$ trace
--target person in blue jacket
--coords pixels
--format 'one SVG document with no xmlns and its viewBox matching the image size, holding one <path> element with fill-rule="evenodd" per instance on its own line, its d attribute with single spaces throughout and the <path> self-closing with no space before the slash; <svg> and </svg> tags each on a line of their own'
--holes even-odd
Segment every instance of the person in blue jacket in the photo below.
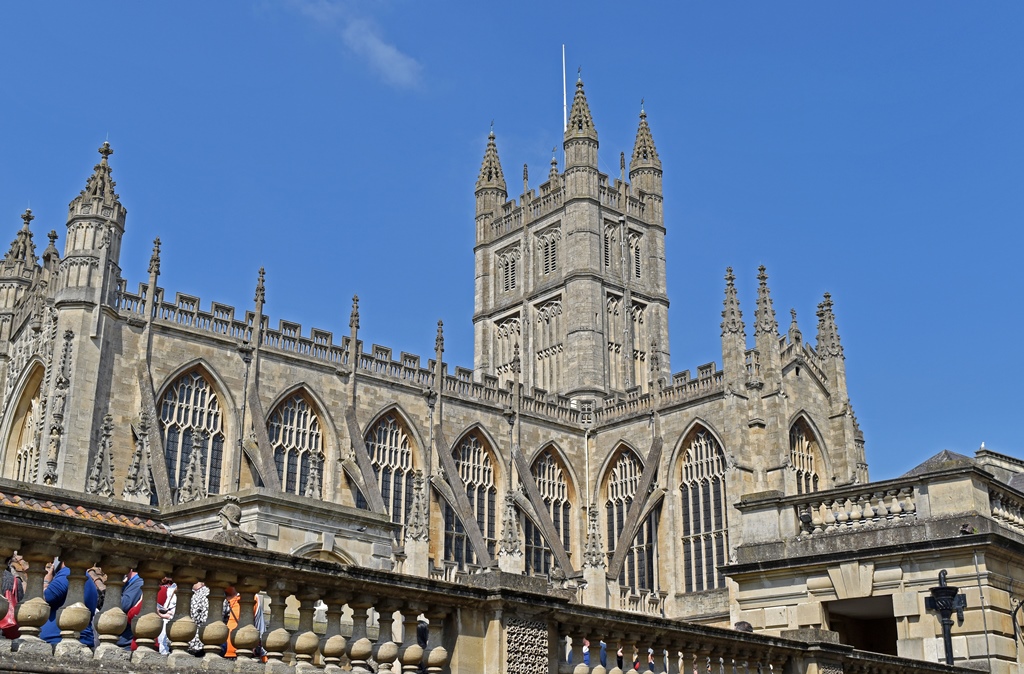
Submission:
<svg viewBox="0 0 1024 674">
<path fill-rule="evenodd" d="M 85 572 L 86 578 L 83 591 L 83 602 L 90 612 L 90 624 L 80 632 L 79 639 L 80 643 L 94 649 L 96 643 L 96 634 L 94 629 L 95 615 L 97 609 L 99 597 L 99 591 L 96 582 L 95 574 L 98 570 L 94 567 Z"/>
<path fill-rule="evenodd" d="M 46 565 L 46 573 L 43 580 L 45 601 L 49 604 L 50 610 L 48 619 L 40 630 L 39 637 L 51 644 L 57 644 L 60 640 L 60 629 L 57 624 L 57 613 L 66 601 L 69 587 L 68 578 L 71 572 L 60 560 L 56 559 Z"/>
<path fill-rule="evenodd" d="M 136 646 L 132 627 L 132 621 L 140 613 L 142 602 L 142 590 L 143 580 L 134 569 L 130 569 L 124 579 L 120 607 L 127 617 L 127 624 L 125 629 L 119 637 L 116 644 L 123 649 L 134 651 Z"/>
</svg>

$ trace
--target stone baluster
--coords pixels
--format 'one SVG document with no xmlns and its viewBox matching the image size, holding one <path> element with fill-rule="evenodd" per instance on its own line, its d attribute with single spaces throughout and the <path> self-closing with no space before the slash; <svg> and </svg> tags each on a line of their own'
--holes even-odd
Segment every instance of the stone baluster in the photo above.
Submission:
<svg viewBox="0 0 1024 674">
<path fill-rule="evenodd" d="M 782 674 L 785 670 L 785 666 L 789 658 L 787 655 L 776 653 L 771 653 L 765 658 L 768 662 L 768 670 L 776 674 Z"/>
<path fill-rule="evenodd" d="M 207 575 L 206 585 L 209 589 L 208 621 L 206 626 L 201 630 L 200 638 L 204 645 L 203 669 L 208 671 L 229 672 L 234 669 L 234 662 L 222 656 L 222 649 L 230 635 L 230 631 L 223 618 L 223 608 L 226 597 L 225 588 L 237 580 L 237 575 L 220 571 L 210 571 Z"/>
<path fill-rule="evenodd" d="M 666 647 L 663 641 L 658 640 L 654 642 L 652 647 L 654 651 L 653 656 L 654 672 L 664 674 L 667 670 L 667 664 L 668 656 L 666 652 Z"/>
<path fill-rule="evenodd" d="M 841 498 L 836 500 L 837 512 L 836 518 L 838 526 L 845 526 L 850 518 L 849 509 L 850 511 L 851 505 L 850 500 Z"/>
<path fill-rule="evenodd" d="M 43 596 L 43 578 L 45 574 L 45 565 L 51 562 L 61 551 L 54 546 L 32 543 L 20 551 L 22 555 L 29 565 L 23 599 L 16 609 L 16 619 L 19 627 L 21 643 L 17 652 L 35 656 L 49 658 L 53 651 L 52 646 L 39 638 L 40 629 L 47 621 L 49 614 L 49 606 Z"/>
<path fill-rule="evenodd" d="M 586 633 L 583 628 L 575 628 L 570 632 L 571 642 L 571 664 L 573 665 L 572 674 L 589 674 L 590 670 L 589 665 L 584 662 L 584 655 L 583 651 L 584 645 L 584 640 Z"/>
<path fill-rule="evenodd" d="M 913 487 L 904 487 L 899 491 L 900 496 L 903 500 L 903 511 L 908 514 L 914 514 L 916 511 L 916 505 L 913 498 Z"/>
<path fill-rule="evenodd" d="M 898 518 L 902 516 L 903 509 L 898 499 L 899 490 L 894 489 L 888 491 L 887 494 L 890 500 L 889 509 L 892 518 Z"/>
<path fill-rule="evenodd" d="M 256 595 L 266 583 L 266 578 L 244 576 L 239 578 L 235 584 L 236 590 L 239 594 L 239 626 L 232 636 L 232 642 L 236 650 L 236 659 L 235 672 L 253 672 L 253 674 L 262 674 L 265 668 L 260 658 L 254 658 L 254 649 L 261 644 L 261 634 L 255 625 L 254 614 L 256 603 Z"/>
<path fill-rule="evenodd" d="M 419 602 L 405 602 L 400 609 L 403 619 L 403 640 L 398 653 L 398 659 L 402 665 L 401 671 L 406 674 L 418 674 L 424 651 L 418 640 L 418 617 L 427 607 Z"/>
<path fill-rule="evenodd" d="M 352 635 L 348 643 L 348 654 L 352 672 L 356 674 L 372 674 L 367 661 L 371 657 L 373 644 L 367 637 L 366 626 L 368 609 L 374 605 L 375 598 L 365 595 L 360 595 L 349 602 L 349 606 L 353 612 L 353 626 Z"/>
<path fill-rule="evenodd" d="M 857 495 L 855 495 L 848 500 L 850 512 L 850 518 L 851 524 L 856 525 L 860 522 L 863 517 L 861 506 L 861 498 Z"/>
<path fill-rule="evenodd" d="M 693 648 L 694 656 L 694 664 L 695 670 L 701 674 L 705 674 L 710 669 L 712 651 L 708 645 L 702 643 L 697 645 Z"/>
<path fill-rule="evenodd" d="M 612 632 L 607 637 L 607 668 L 608 674 L 623 674 L 623 669 L 617 665 L 617 653 L 621 646 L 623 635 L 619 632 Z"/>
<path fill-rule="evenodd" d="M 569 635 L 570 626 L 559 623 L 557 631 L 557 638 L 553 643 L 549 644 L 549 650 L 553 651 L 555 656 L 555 672 L 558 674 L 573 674 L 573 663 L 569 661 L 569 653 L 567 647 L 567 642 L 571 643 Z"/>
<path fill-rule="evenodd" d="M 425 614 L 429 622 L 428 629 L 427 651 L 424 656 L 424 662 L 427 674 L 441 674 L 448 665 L 449 653 L 445 646 L 445 622 L 450 610 L 443 607 L 434 607 L 427 610 Z"/>
<path fill-rule="evenodd" d="M 177 566 L 172 575 L 177 586 L 176 594 L 177 598 L 174 618 L 167 628 L 171 651 L 168 662 L 171 668 L 177 670 L 192 668 L 199 665 L 195 657 L 188 652 L 189 643 L 195 637 L 198 627 L 191 616 L 191 607 L 195 584 L 204 579 L 206 574 L 205 570 L 187 566 Z"/>
<path fill-rule="evenodd" d="M 394 613 L 401 608 L 401 601 L 389 599 L 381 602 L 375 607 L 378 612 L 379 635 L 373 649 L 373 656 L 378 664 L 378 674 L 396 671 L 393 666 L 398 656 L 399 650 L 398 644 L 394 642 L 393 626 L 394 620 Z"/>
<path fill-rule="evenodd" d="M 321 642 L 320 649 L 323 656 L 325 671 L 331 674 L 339 674 L 343 671 L 340 666 L 342 656 L 346 653 L 347 640 L 341 633 L 341 623 L 344 606 L 350 598 L 349 594 L 334 591 L 328 594 L 325 598 L 327 607 L 326 614 L 327 624 L 325 636 Z M 273 674 L 268 667 L 268 674 Z"/>
<path fill-rule="evenodd" d="M 667 652 L 665 658 L 665 672 L 668 674 L 680 674 L 680 655 L 681 647 L 675 640 L 669 640 L 665 648 Z"/>
<path fill-rule="evenodd" d="M 119 556 L 105 556 L 100 563 L 108 577 L 104 601 L 104 610 L 96 620 L 96 629 L 100 643 L 97 647 L 93 657 L 98 660 L 124 661 L 130 658 L 131 652 L 118 646 L 116 642 L 127 627 L 127 616 L 120 606 L 125 574 L 131 569 L 135 567 L 137 562 L 133 559 Z"/>
<path fill-rule="evenodd" d="M 169 576 L 173 571 L 173 566 L 168 563 L 154 560 L 147 560 L 140 563 L 137 569 L 137 574 L 143 578 L 142 593 L 143 598 L 140 612 L 132 627 L 136 644 L 136 648 L 132 655 L 132 663 L 143 663 L 152 660 L 152 656 L 158 654 L 158 648 L 157 640 L 163 628 L 163 620 L 156 612 L 156 599 L 162 578 Z"/>
<path fill-rule="evenodd" d="M 634 654 L 637 649 L 637 643 L 638 637 L 634 634 L 626 634 L 620 641 L 620 645 L 622 652 L 623 664 L 621 668 L 623 672 L 631 672 L 634 659 Z"/>
<path fill-rule="evenodd" d="M 295 596 L 299 603 L 299 620 L 297 630 L 291 644 L 296 658 L 296 672 L 313 671 L 317 669 L 313 664 L 319 645 L 319 637 L 313 630 L 313 620 L 317 602 L 324 593 L 322 588 L 307 586 L 301 586 Z"/>
<path fill-rule="evenodd" d="M 607 667 L 601 663 L 601 645 L 604 635 L 604 629 L 592 628 L 588 629 L 589 637 L 589 660 L 590 670 L 592 674 L 607 674 Z"/>
<path fill-rule="evenodd" d="M 812 520 L 811 519 L 812 528 L 812 534 L 822 534 L 824 521 L 821 511 L 822 502 L 818 501 L 815 501 L 810 504 Z"/>
<path fill-rule="evenodd" d="M 823 519 L 824 523 L 824 528 L 826 531 L 833 528 L 836 523 L 836 510 L 835 512 L 836 502 L 834 499 L 826 499 L 824 503 L 825 510 Z"/>
<path fill-rule="evenodd" d="M 58 613 L 57 624 L 61 631 L 61 640 L 54 648 L 55 655 L 68 661 L 91 659 L 92 650 L 79 642 L 77 633 L 86 628 L 91 622 L 92 614 L 83 601 L 86 578 L 85 569 L 89 568 L 92 553 L 84 550 L 70 549 L 61 551 L 60 559 L 69 570 L 68 583 L 68 590 L 64 606 Z"/>
<path fill-rule="evenodd" d="M 286 606 L 286 598 L 297 590 L 296 586 L 289 582 L 277 579 L 270 582 L 266 590 L 269 601 L 270 618 L 264 644 L 267 654 L 268 661 L 266 665 L 266 674 L 279 674 L 292 671 L 283 661 L 285 653 L 289 650 L 292 638 L 292 634 L 284 627 L 285 623 L 284 615 Z"/>
<path fill-rule="evenodd" d="M 874 501 L 875 507 L 876 518 L 880 521 L 884 519 L 888 516 L 888 509 L 884 501 L 885 493 L 883 492 L 874 492 L 871 499 Z"/>
</svg>

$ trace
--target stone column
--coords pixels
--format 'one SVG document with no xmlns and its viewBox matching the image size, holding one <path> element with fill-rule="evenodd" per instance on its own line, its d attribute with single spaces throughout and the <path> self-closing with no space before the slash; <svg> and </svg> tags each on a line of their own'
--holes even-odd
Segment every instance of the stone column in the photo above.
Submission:
<svg viewBox="0 0 1024 674">
<path fill-rule="evenodd" d="M 120 607 L 125 574 L 137 565 L 137 560 L 120 556 L 105 556 L 101 561 L 102 566 L 108 577 L 104 601 L 104 610 L 97 619 L 96 628 L 100 642 L 94 654 L 94 659 L 121 661 L 130 659 L 130 652 L 117 646 L 116 641 L 127 626 L 127 617 Z"/>
<path fill-rule="evenodd" d="M 284 654 L 290 647 L 292 636 L 284 627 L 284 617 L 286 600 L 296 589 L 292 583 L 278 579 L 269 582 L 266 593 L 270 601 L 270 619 L 264 645 L 267 652 L 268 661 L 266 665 L 267 674 L 277 674 L 291 671 L 291 668 L 283 663 Z"/>
<path fill-rule="evenodd" d="M 378 664 L 378 674 L 395 671 L 394 664 L 398 656 L 399 648 L 395 642 L 393 633 L 394 613 L 400 609 L 401 602 L 394 599 L 387 599 L 377 604 L 379 631 L 379 635 L 373 651 L 374 657 Z"/>
<path fill-rule="evenodd" d="M 417 674 L 423 657 L 424 649 L 419 645 L 417 636 L 418 622 L 418 617 L 427 607 L 417 602 L 407 602 L 400 608 L 403 618 L 403 641 L 397 657 L 402 665 L 401 671 L 406 674 Z"/>
<path fill-rule="evenodd" d="M 300 601 L 298 628 L 292 642 L 292 647 L 296 655 L 296 672 L 314 671 L 313 661 L 319 646 L 319 637 L 313 631 L 313 619 L 315 611 L 315 604 L 323 594 L 323 589 L 315 587 L 301 586 L 295 596 Z"/>
<path fill-rule="evenodd" d="M 228 672 L 233 670 L 234 662 L 221 657 L 221 651 L 229 636 L 229 630 L 223 619 L 223 606 L 226 596 L 224 591 L 226 587 L 233 584 L 238 578 L 235 574 L 218 571 L 212 571 L 207 574 L 206 584 L 209 589 L 208 623 L 201 631 L 201 640 L 204 645 L 203 669 L 209 671 Z"/>
<path fill-rule="evenodd" d="M 366 595 L 360 595 L 349 602 L 349 606 L 353 612 L 353 627 L 352 636 L 348 643 L 348 655 L 351 666 L 351 671 L 356 674 L 373 674 L 367 663 L 372 654 L 372 642 L 367 638 L 366 627 L 368 609 L 374 605 L 376 598 Z"/>
<path fill-rule="evenodd" d="M 325 597 L 327 626 L 324 638 L 321 642 L 320 649 L 322 654 L 326 672 L 330 674 L 340 674 L 342 671 L 340 666 L 341 658 L 346 652 L 348 642 L 341 632 L 341 622 L 344 606 L 350 597 L 349 593 L 331 592 Z M 268 667 L 268 674 L 273 674 Z"/>
</svg>

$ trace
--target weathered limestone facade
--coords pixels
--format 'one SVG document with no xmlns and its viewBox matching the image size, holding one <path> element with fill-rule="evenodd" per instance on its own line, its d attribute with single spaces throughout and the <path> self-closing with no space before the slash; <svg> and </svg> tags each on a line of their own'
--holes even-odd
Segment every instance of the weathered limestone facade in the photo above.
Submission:
<svg viewBox="0 0 1024 674">
<path fill-rule="evenodd" d="M 134 291 L 120 273 L 119 253 L 127 218 L 111 176 L 109 144 L 68 212 L 63 256 L 58 253 L 54 231 L 40 261 L 35 254 L 29 213 L 0 268 L 0 461 L 2 477 L 156 506 L 172 530 L 210 537 L 223 494 L 242 495 L 243 527 L 269 549 L 451 580 L 494 566 L 578 588 L 585 603 L 722 625 L 730 618 L 724 566 L 744 540 L 735 503 L 745 493 L 775 490 L 790 495 L 868 481 L 864 446 L 846 390 L 844 356 L 828 294 L 819 306 L 816 342 L 805 342 L 795 318 L 781 335 L 764 268 L 759 269 L 751 345 L 731 268 L 727 271 L 722 328 L 723 364 L 670 373 L 665 260 L 661 164 L 645 112 L 641 112 L 634 150 L 615 181 L 598 172 L 596 127 L 579 81 L 565 136 L 565 168 L 553 161 L 546 182 L 531 190 L 526 172 L 520 202 L 509 201 L 494 133 L 489 137 L 476 189 L 475 371 L 446 364 L 440 323 L 434 353 L 424 358 L 359 341 L 358 301 L 353 302 L 348 336 L 267 318 L 273 287 L 260 269 L 253 304 L 245 310 L 160 288 L 160 242 L 155 240 L 148 276 Z M 319 506 L 281 510 L 286 496 Z"/>
</svg>

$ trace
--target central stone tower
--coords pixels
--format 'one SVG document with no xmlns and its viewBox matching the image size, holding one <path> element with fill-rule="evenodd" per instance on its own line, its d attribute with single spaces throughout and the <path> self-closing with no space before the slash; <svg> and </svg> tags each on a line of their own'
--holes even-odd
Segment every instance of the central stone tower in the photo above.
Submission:
<svg viewBox="0 0 1024 674">
<path fill-rule="evenodd" d="M 508 194 L 493 131 L 490 135 L 476 187 L 475 369 L 484 376 L 498 377 L 503 386 L 513 378 L 512 360 L 520 354 L 523 384 L 568 397 L 601 397 L 639 387 L 644 391 L 669 373 L 668 331 L 661 165 L 643 109 L 626 181 L 625 154 L 620 155 L 620 177 L 613 181 L 598 171 L 598 138 L 581 79 L 576 89 L 564 136 L 565 169 L 561 174 L 553 157 L 547 181 L 531 191 L 526 165 L 523 174 L 523 193 L 518 204 Z"/>
</svg>

